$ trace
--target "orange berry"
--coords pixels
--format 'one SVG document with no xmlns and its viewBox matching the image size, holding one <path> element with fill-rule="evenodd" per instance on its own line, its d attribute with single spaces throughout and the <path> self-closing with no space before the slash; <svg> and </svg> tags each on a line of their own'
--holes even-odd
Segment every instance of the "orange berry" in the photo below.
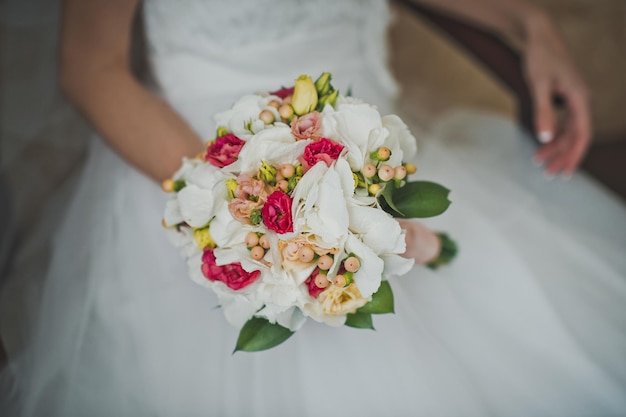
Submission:
<svg viewBox="0 0 626 417">
<path fill-rule="evenodd" d="M 322 270 L 329 270 L 332 265 L 334 260 L 331 256 L 327 255 L 323 255 L 318 259 L 317 266 Z"/>
<path fill-rule="evenodd" d="M 245 241 L 246 245 L 248 248 L 252 248 L 258 245 L 259 243 L 259 239 L 258 235 L 254 232 L 249 232 L 246 236 Z"/>
<path fill-rule="evenodd" d="M 389 148 L 384 146 L 380 148 L 379 148 L 377 152 L 377 156 L 379 160 L 384 161 L 388 160 L 391 155 L 391 152 Z"/>
<path fill-rule="evenodd" d="M 328 287 L 330 283 L 328 279 L 326 274 L 318 274 L 314 279 L 314 281 L 315 285 L 319 288 L 324 288 Z"/>
<path fill-rule="evenodd" d="M 343 264 L 346 271 L 355 273 L 360 267 L 360 263 L 359 259 L 353 256 L 351 256 L 344 260 Z"/>
<path fill-rule="evenodd" d="M 368 188 L 368 190 L 370 194 L 375 196 L 376 195 L 381 191 L 382 187 L 378 184 L 371 184 Z"/>
<path fill-rule="evenodd" d="M 262 260 L 265 254 L 265 250 L 260 246 L 256 246 L 252 248 L 250 252 L 252 258 L 256 260 Z"/>
<path fill-rule="evenodd" d="M 371 164 L 372 163 L 368 163 L 363 166 L 362 172 L 365 177 L 366 178 L 370 178 L 374 176 L 375 175 L 377 171 L 375 165 Z"/>
<path fill-rule="evenodd" d="M 338 276 L 337 274 L 333 281 L 334 285 L 340 287 L 344 287 L 346 284 L 346 279 L 343 275 L 339 274 Z"/>
<path fill-rule="evenodd" d="M 271 111 L 266 109 L 266 110 L 261 111 L 259 115 L 259 119 L 265 123 L 267 125 L 271 124 L 275 121 L 275 117 L 274 115 Z"/>
<path fill-rule="evenodd" d="M 391 166 L 387 165 L 383 165 L 378 169 L 378 174 L 379 178 L 383 181 L 388 181 L 392 179 L 394 177 L 395 173 L 394 169 Z"/>
<path fill-rule="evenodd" d="M 278 188 L 280 188 L 282 191 L 287 192 L 288 190 L 289 185 L 288 181 L 284 179 L 279 179 L 276 184 Z"/>
<path fill-rule="evenodd" d="M 280 117 L 286 120 L 290 119 L 293 115 L 294 111 L 290 104 L 285 103 L 279 107 L 278 110 Z"/>
<path fill-rule="evenodd" d="M 265 234 L 259 238 L 259 244 L 262 248 L 267 249 L 271 248 L 270 247 L 270 242 L 269 237 Z"/>
<path fill-rule="evenodd" d="M 162 187 L 163 191 L 168 192 L 172 192 L 174 191 L 175 183 L 172 179 L 167 179 L 162 182 Z"/>
<path fill-rule="evenodd" d="M 406 168 L 400 165 L 400 166 L 395 167 L 394 171 L 395 171 L 394 179 L 401 180 L 405 178 L 407 174 L 407 172 Z"/>
<path fill-rule="evenodd" d="M 295 169 L 294 165 L 290 164 L 283 164 L 280 169 L 280 171 L 281 175 L 285 178 L 291 178 L 295 173 Z"/>
<path fill-rule="evenodd" d="M 311 248 L 307 246 L 302 246 L 298 251 L 298 257 L 300 261 L 304 263 L 308 263 L 312 261 L 314 259 L 315 253 L 312 248 Z"/>
</svg>

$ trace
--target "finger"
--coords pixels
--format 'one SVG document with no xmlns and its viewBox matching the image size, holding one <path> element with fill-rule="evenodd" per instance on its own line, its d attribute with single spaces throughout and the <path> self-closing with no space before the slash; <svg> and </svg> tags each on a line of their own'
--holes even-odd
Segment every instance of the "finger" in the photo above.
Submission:
<svg viewBox="0 0 626 417">
<path fill-rule="evenodd" d="M 541 143 L 549 143 L 554 137 L 554 110 L 552 106 L 550 82 L 546 81 L 537 81 L 533 89 L 533 95 L 535 111 L 535 132 L 538 138 Z"/>
<path fill-rule="evenodd" d="M 545 173 L 550 177 L 556 176 L 563 171 L 568 161 L 569 157 L 569 150 L 565 147 L 561 147 L 548 159 L 544 165 Z"/>
<path fill-rule="evenodd" d="M 586 98 L 583 94 L 572 94 L 568 99 L 568 109 L 569 113 L 565 127 L 567 135 L 569 136 L 570 145 L 563 169 L 564 174 L 570 176 L 581 163 L 589 147 L 591 140 L 591 124 L 589 108 Z"/>
<path fill-rule="evenodd" d="M 537 150 L 534 155 L 534 159 L 536 163 L 541 164 L 545 164 L 548 162 L 561 152 L 561 148 L 562 144 L 560 139 L 562 135 L 558 135 L 557 138 L 548 143 L 541 145 Z"/>
<path fill-rule="evenodd" d="M 543 146 L 540 150 L 544 152 L 543 160 L 543 164 L 545 172 L 549 177 L 556 175 L 561 172 L 567 161 L 569 142 L 568 138 L 562 134 L 548 144 Z"/>
</svg>

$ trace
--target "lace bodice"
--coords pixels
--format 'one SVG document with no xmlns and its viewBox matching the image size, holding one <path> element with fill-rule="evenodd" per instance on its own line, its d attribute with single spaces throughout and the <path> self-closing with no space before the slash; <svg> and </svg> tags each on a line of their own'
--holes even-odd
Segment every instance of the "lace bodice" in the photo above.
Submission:
<svg viewBox="0 0 626 417">
<path fill-rule="evenodd" d="M 239 95 L 265 89 L 273 89 L 289 83 L 300 74 L 305 73 L 315 76 L 324 71 L 333 71 L 335 85 L 346 90 L 349 86 L 356 95 L 387 108 L 389 98 L 393 96 L 395 86 L 386 68 L 385 37 L 389 16 L 386 2 L 382 0 L 224 0 L 147 0 L 144 9 L 151 58 L 156 75 L 165 96 L 192 124 L 203 135 L 213 131 L 210 115 L 229 106 Z"/>
</svg>

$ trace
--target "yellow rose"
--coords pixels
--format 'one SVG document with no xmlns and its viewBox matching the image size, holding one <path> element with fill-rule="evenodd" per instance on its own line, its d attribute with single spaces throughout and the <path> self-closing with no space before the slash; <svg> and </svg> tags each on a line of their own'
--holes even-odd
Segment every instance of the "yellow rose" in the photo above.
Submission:
<svg viewBox="0 0 626 417">
<path fill-rule="evenodd" d="M 313 80 L 308 75 L 302 75 L 295 80 L 295 84 L 293 96 L 291 104 L 296 115 L 303 115 L 315 110 L 318 100 L 318 94 Z"/>
<path fill-rule="evenodd" d="M 366 304 L 370 300 L 363 297 L 355 284 L 354 283 L 344 288 L 334 285 L 330 286 L 318 296 L 318 301 L 321 305 L 322 309 L 325 314 L 336 315 L 341 315 L 355 312 L 359 308 Z"/>
</svg>

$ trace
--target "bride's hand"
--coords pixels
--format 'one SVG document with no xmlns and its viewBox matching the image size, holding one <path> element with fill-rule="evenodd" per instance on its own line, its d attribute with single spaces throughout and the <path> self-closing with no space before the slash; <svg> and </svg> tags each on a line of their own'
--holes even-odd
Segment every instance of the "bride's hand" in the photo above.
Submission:
<svg viewBox="0 0 626 417">
<path fill-rule="evenodd" d="M 402 228 L 406 230 L 406 251 L 402 256 L 406 258 L 414 258 L 417 264 L 425 265 L 437 258 L 441 250 L 441 240 L 437 234 L 422 224 L 416 221 L 403 219 L 397 219 Z"/>
<path fill-rule="evenodd" d="M 535 154 L 535 160 L 544 165 L 547 175 L 555 175 L 561 173 L 565 176 L 570 176 L 580 164 L 587 150 L 591 140 L 591 123 L 588 90 L 570 57 L 562 40 L 552 22 L 543 13 L 532 17 L 527 26 L 524 45 L 524 69 L 534 103 L 534 116 L 536 133 L 543 144 Z M 553 105 L 553 97 L 558 97 L 563 103 L 564 111 L 562 124 L 557 127 L 557 119 Z"/>
</svg>

